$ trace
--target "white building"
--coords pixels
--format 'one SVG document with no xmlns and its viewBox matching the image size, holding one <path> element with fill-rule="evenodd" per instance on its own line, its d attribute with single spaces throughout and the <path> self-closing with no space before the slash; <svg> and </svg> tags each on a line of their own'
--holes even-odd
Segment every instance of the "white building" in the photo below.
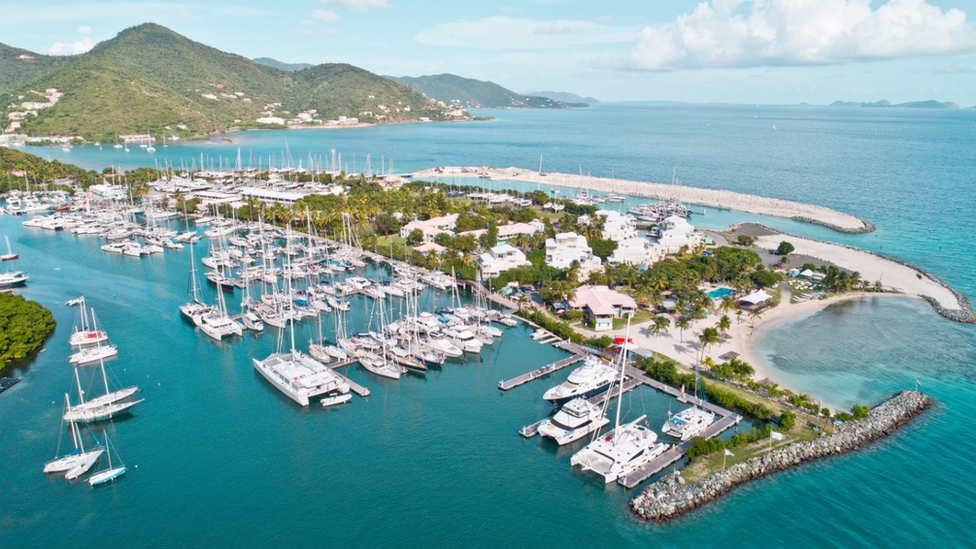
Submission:
<svg viewBox="0 0 976 549">
<path fill-rule="evenodd" d="M 666 254 L 673 254 L 678 253 L 683 246 L 690 250 L 700 245 L 704 242 L 704 235 L 695 229 L 686 219 L 676 216 L 670 216 L 661 223 L 662 232 L 658 239 L 658 243 Z"/>
<path fill-rule="evenodd" d="M 593 255 L 592 250 L 583 236 L 570 232 L 556 234 L 555 238 L 546 239 L 546 253 L 545 260 L 548 265 L 560 269 L 569 269 L 574 261 L 578 261 L 580 265 L 579 278 L 586 278 L 592 271 L 600 269 L 602 265 L 600 258 Z"/>
<path fill-rule="evenodd" d="M 522 266 L 528 266 L 532 264 L 527 260 L 525 254 L 517 248 L 507 244 L 501 244 L 494 247 L 488 252 L 480 255 L 478 262 L 482 278 L 493 278 L 508 270 Z"/>
<path fill-rule="evenodd" d="M 432 242 L 438 234 L 445 233 L 453 236 L 453 230 L 459 217 L 457 213 L 444 216 L 436 217 L 426 220 L 417 220 L 409 222 L 402 227 L 400 233 L 401 237 L 407 238 L 413 230 L 419 230 L 423 233 L 425 242 Z"/>
<path fill-rule="evenodd" d="M 633 314 L 638 306 L 632 297 L 612 290 L 605 286 L 595 286 L 585 285 L 576 289 L 575 293 L 569 304 L 575 308 L 583 310 L 587 318 L 593 322 L 595 331 L 604 331 L 613 329 L 613 319 Z"/>
<path fill-rule="evenodd" d="M 602 234 L 602 239 L 619 242 L 640 236 L 636 227 L 635 220 L 632 216 L 623 214 L 619 212 L 610 210 L 598 210 L 595 214 L 604 218 L 604 226 Z"/>
<path fill-rule="evenodd" d="M 651 265 L 663 258 L 664 254 L 663 248 L 659 245 L 655 243 L 651 243 L 648 239 L 640 237 L 635 237 L 617 242 L 617 247 L 607 259 L 607 263 L 620 263 L 628 265 Z"/>
<path fill-rule="evenodd" d="M 276 202 L 287 205 L 291 205 L 304 198 L 305 194 L 294 192 L 285 192 L 249 187 L 241 188 L 241 193 L 243 197 L 253 197 L 262 202 Z"/>
</svg>

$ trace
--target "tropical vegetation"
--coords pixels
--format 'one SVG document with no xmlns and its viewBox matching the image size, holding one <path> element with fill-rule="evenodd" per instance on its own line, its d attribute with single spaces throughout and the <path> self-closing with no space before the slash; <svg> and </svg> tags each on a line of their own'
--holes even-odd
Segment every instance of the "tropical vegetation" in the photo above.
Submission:
<svg viewBox="0 0 976 549">
<path fill-rule="evenodd" d="M 22 296 L 4 293 L 0 293 L 0 370 L 11 361 L 23 358 L 34 352 L 53 331 L 56 325 L 52 313 L 37 302 L 27 300 Z"/>
</svg>

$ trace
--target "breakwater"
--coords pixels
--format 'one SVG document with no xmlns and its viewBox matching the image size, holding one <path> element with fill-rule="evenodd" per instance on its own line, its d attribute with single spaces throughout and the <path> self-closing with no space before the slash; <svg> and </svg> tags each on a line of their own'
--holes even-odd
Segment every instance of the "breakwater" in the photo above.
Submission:
<svg viewBox="0 0 976 549">
<path fill-rule="evenodd" d="M 805 216 L 794 216 L 789 219 L 801 222 L 821 226 L 833 230 L 840 233 L 851 234 L 864 234 L 873 232 L 877 229 L 874 224 L 861 218 L 857 218 L 863 225 L 860 227 L 847 227 Z"/>
<path fill-rule="evenodd" d="M 660 522 L 672 520 L 728 493 L 736 486 L 806 462 L 859 449 L 866 444 L 889 435 L 932 405 L 932 400 L 925 394 L 915 391 L 903 391 L 873 409 L 866 418 L 847 422 L 837 427 L 832 434 L 823 436 L 815 440 L 795 443 L 730 467 L 694 484 L 688 484 L 677 474 L 671 474 L 648 487 L 630 503 L 633 512 L 641 519 Z"/>
</svg>

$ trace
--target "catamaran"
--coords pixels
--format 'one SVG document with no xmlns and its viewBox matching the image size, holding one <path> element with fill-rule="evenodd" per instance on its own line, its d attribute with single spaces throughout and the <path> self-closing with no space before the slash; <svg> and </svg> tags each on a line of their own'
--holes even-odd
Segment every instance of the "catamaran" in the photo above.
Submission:
<svg viewBox="0 0 976 549">
<path fill-rule="evenodd" d="M 637 470 L 669 449 L 670 445 L 657 443 L 657 435 L 646 426 L 645 414 L 629 424 L 620 424 L 625 367 L 625 351 L 621 347 L 619 388 L 614 429 L 598 437 L 571 457 L 571 466 L 581 466 L 583 471 L 591 471 L 603 477 L 605 483 L 614 482 Z M 627 328 L 625 337 L 629 340 L 630 318 L 628 318 Z M 609 397 L 604 403 L 605 408 L 610 401 Z"/>
<path fill-rule="evenodd" d="M 290 353 L 275 352 L 262 360 L 251 359 L 256 371 L 277 389 L 302 406 L 307 406 L 311 397 L 333 393 L 347 394 L 350 389 L 349 384 L 327 367 L 295 348 L 294 317 L 289 317 Z M 278 345 L 279 351 L 282 344 L 282 332 L 278 332 Z M 288 296 L 292 295 L 289 278 Z"/>
<path fill-rule="evenodd" d="M 695 395 L 698 399 L 697 403 L 673 415 L 669 413 L 669 417 L 662 427 L 663 433 L 685 441 L 701 434 L 715 421 L 716 414 L 705 409 L 703 402 L 704 394 L 699 394 L 699 384 L 696 369 L 696 386 Z"/>
<path fill-rule="evenodd" d="M 574 369 L 564 383 L 551 388 L 545 393 L 543 398 L 557 406 L 561 406 L 572 400 L 580 397 L 589 398 L 607 390 L 612 386 L 617 373 L 615 368 L 595 356 L 587 356 L 583 366 Z"/>
<path fill-rule="evenodd" d="M 88 481 L 91 486 L 96 486 L 107 482 L 112 481 L 126 473 L 127 469 L 120 459 L 118 459 L 120 465 L 113 467 L 112 459 L 111 444 L 107 432 L 103 431 L 103 437 L 106 442 L 106 454 L 108 458 L 108 467 L 93 474 Z M 118 458 L 117 451 L 115 456 Z"/>
</svg>

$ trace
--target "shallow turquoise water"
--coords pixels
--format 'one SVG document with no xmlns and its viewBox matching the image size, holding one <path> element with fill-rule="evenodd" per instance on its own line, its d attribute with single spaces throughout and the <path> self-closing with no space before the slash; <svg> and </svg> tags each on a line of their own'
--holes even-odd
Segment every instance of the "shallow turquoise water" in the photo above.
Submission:
<svg viewBox="0 0 976 549">
<path fill-rule="evenodd" d="M 568 451 L 519 437 L 516 430 L 548 412 L 540 394 L 568 371 L 501 394 L 496 381 L 559 359 L 562 352 L 532 343 L 525 328 L 516 328 L 477 361 L 445 365 L 441 371 L 391 384 L 354 370 L 350 376 L 374 390 L 371 397 L 337 409 L 299 409 L 256 376 L 248 359 L 269 353 L 277 343 L 268 335 L 215 346 L 181 321 L 175 306 L 184 299 L 188 253 L 136 260 L 102 254 L 97 241 L 22 229 L 18 220 L 1 217 L 0 232 L 9 235 L 32 279 L 24 294 L 54 309 L 60 328 L 14 389 L 0 396 L 0 433 L 7 465 L 0 479 L 0 547 L 128 547 L 136 542 L 151 546 L 301 546 L 318 543 L 341 546 L 494 547 L 501 545 L 586 547 L 797 546 L 836 547 L 967 546 L 976 534 L 970 510 L 976 502 L 976 483 L 966 471 L 975 449 L 967 430 L 976 411 L 973 377 L 976 329 L 942 320 L 922 302 L 888 296 L 841 304 L 772 330 L 758 343 L 779 379 L 836 405 L 871 404 L 918 379 L 940 404 L 919 422 L 866 452 L 825 461 L 757 482 L 671 525 L 638 524 L 625 510 L 630 493 L 569 472 Z M 786 220 L 710 210 L 693 221 L 706 227 L 753 219 L 782 230 L 874 249 L 925 267 L 975 297 L 976 281 L 969 257 L 976 192 L 968 172 L 976 159 L 974 113 L 765 107 L 611 105 L 576 111 L 498 111 L 492 123 L 385 127 L 337 132 L 257 132 L 236 135 L 244 158 L 283 153 L 285 136 L 295 161 L 336 148 L 349 163 L 395 157 L 397 171 L 447 164 L 536 165 L 542 153 L 547 171 L 614 173 L 621 178 L 668 181 L 673 166 L 688 185 L 725 188 L 823 204 L 864 217 L 879 226 L 877 234 L 848 236 Z M 39 468 L 54 452 L 60 399 L 70 383 L 66 340 L 76 313 L 60 303 L 84 292 L 121 350 L 112 366 L 121 378 L 144 386 L 146 402 L 108 428 L 128 466 L 139 466 L 117 484 L 98 490 L 44 477 Z M 173 159 L 234 162 L 238 145 L 186 143 L 157 150 Z M 663 422 L 670 401 L 644 389 L 624 399 L 629 417 L 644 413 Z M 45 148 L 42 152 L 95 166 L 130 161 L 114 151 L 76 147 L 71 153 Z"/>
</svg>

